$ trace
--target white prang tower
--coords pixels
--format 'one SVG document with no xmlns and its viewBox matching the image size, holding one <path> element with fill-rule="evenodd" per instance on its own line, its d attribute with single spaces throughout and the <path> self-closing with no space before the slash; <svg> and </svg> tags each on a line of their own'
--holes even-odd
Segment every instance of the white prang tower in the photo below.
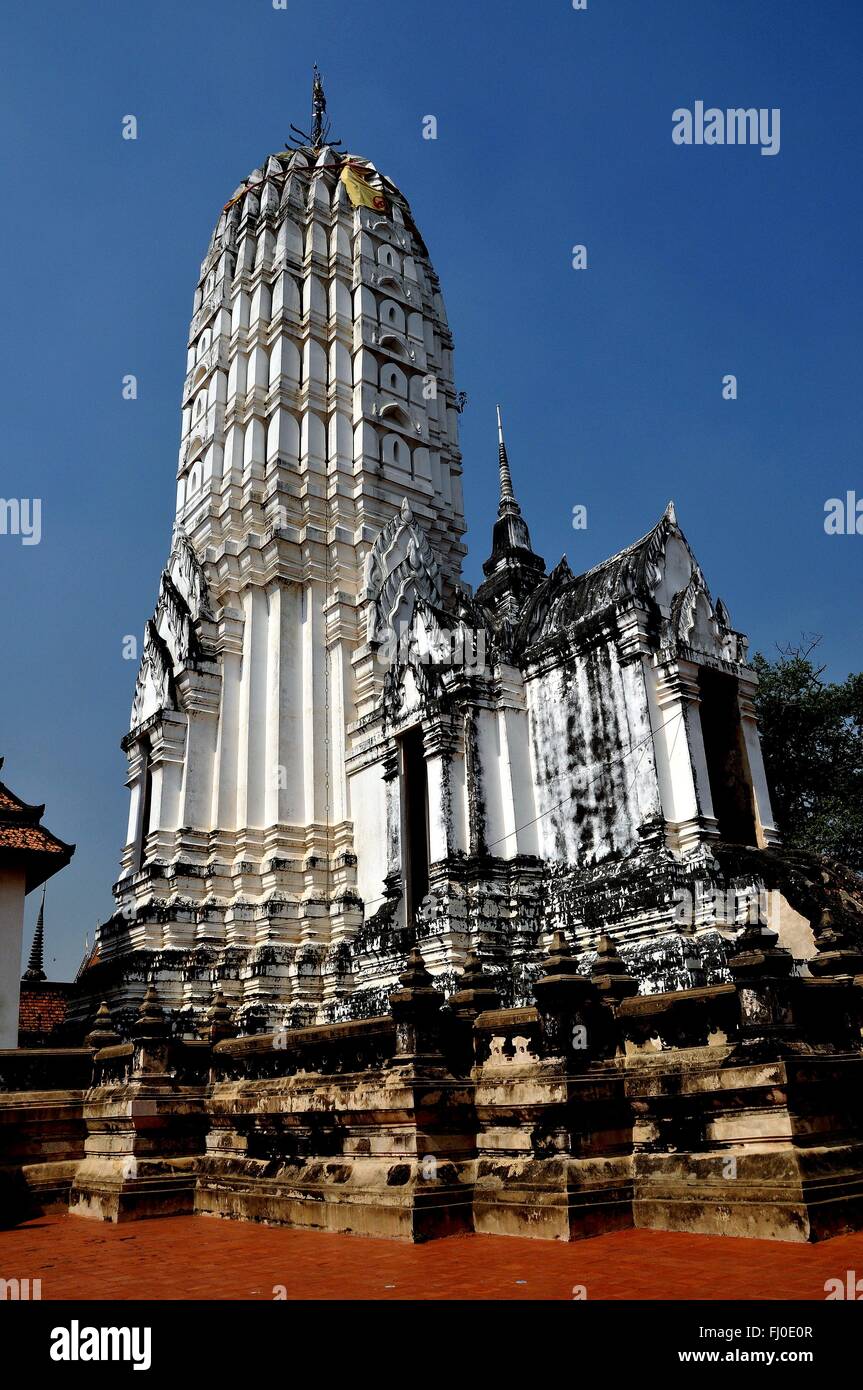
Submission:
<svg viewBox="0 0 863 1390">
<path fill-rule="evenodd" d="M 312 131 L 292 149 L 269 157 L 237 189 L 218 218 L 195 294 L 184 389 L 174 538 L 144 645 L 127 738 L 131 806 L 114 917 L 99 930 L 96 960 L 114 1009 L 132 1011 L 148 978 L 155 978 L 165 1006 L 197 1012 L 210 1002 L 215 977 L 243 1019 L 277 1026 L 289 1003 L 297 1017 L 315 1018 L 333 986 L 330 964 L 362 920 L 351 788 L 345 765 L 362 740 L 362 712 L 374 705 L 384 676 L 367 641 L 364 595 L 368 554 L 386 524 L 398 516 L 415 518 L 433 547 L 443 595 L 451 593 L 462 563 L 464 525 L 452 342 L 437 278 L 404 196 L 366 160 L 344 154 L 329 138 L 323 92 L 315 72 Z"/>
</svg>

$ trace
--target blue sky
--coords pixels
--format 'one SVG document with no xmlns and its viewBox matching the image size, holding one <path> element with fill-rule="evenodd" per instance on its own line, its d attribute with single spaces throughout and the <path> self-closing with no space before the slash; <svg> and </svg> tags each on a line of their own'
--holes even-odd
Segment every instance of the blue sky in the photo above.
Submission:
<svg viewBox="0 0 863 1390">
<path fill-rule="evenodd" d="M 0 773 L 24 798 L 47 803 L 46 824 L 79 847 L 71 866 L 49 883 L 47 966 L 53 978 L 68 978 L 79 962 L 84 934 L 108 914 L 128 810 L 119 740 L 126 731 L 136 668 L 122 656 L 124 634 L 139 634 L 152 608 L 170 537 L 186 336 L 198 266 L 221 206 L 244 175 L 307 121 L 311 62 L 321 64 L 336 135 L 395 179 L 410 200 L 441 278 L 455 339 L 457 384 L 469 394 L 462 430 L 472 583 L 488 550 L 496 483 L 495 401 L 502 402 L 517 489 L 540 553 L 583 570 L 646 531 L 671 497 L 712 588 L 759 650 L 817 631 L 831 676 L 860 668 L 860 582 L 863 536 L 825 536 L 825 499 L 863 488 L 860 447 L 863 10 L 857 0 L 591 0 L 583 13 L 564 0 L 527 3 L 310 0 L 198 0 L 41 2 L 5 14 L 2 88 L 4 331 L 2 497 L 42 498 L 42 543 L 0 535 L 5 660 L 0 678 Z M 672 111 L 695 104 L 781 108 L 781 151 L 773 158 L 748 147 L 680 147 L 671 142 Z M 123 115 L 138 116 L 139 140 L 121 139 Z M 124 374 L 138 376 L 138 400 L 121 399 Z M 588 246 L 588 270 L 572 270 L 573 245 Z M 722 400 L 722 377 L 738 376 L 738 400 Z M 588 530 L 571 529 L 574 505 L 588 506 Z M 422 139 L 422 117 L 438 117 L 438 140 Z M 28 899 L 26 951 L 38 904 Z"/>
</svg>

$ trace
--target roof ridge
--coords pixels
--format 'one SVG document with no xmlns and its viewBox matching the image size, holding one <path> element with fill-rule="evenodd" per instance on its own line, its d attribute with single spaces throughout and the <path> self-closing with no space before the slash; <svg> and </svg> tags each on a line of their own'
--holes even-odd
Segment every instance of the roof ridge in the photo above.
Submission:
<svg viewBox="0 0 863 1390">
<path fill-rule="evenodd" d="M 670 520 L 667 510 L 649 530 L 633 542 L 599 562 L 588 570 L 574 577 L 576 583 L 583 579 L 587 579 L 614 562 L 634 553 L 649 542 L 664 523 Z"/>
</svg>

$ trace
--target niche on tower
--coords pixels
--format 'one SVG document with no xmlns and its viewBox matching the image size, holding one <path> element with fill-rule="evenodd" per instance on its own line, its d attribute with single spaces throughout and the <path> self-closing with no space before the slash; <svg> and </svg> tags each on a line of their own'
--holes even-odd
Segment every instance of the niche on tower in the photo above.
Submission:
<svg viewBox="0 0 863 1390">
<path fill-rule="evenodd" d="M 720 838 L 728 842 L 756 846 L 757 842 L 753 792 L 738 703 L 738 682 L 733 675 L 706 667 L 699 669 L 700 717 L 712 801 Z"/>
<path fill-rule="evenodd" d="M 421 726 L 415 726 L 400 736 L 400 795 L 402 822 L 402 871 L 405 902 L 406 924 L 413 923 L 417 910 L 429 890 L 428 781 Z"/>
</svg>

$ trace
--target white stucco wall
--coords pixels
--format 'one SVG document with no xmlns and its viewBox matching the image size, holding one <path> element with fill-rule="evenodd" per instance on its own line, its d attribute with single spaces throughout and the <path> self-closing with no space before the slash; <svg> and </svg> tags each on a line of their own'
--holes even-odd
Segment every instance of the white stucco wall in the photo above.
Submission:
<svg viewBox="0 0 863 1390">
<path fill-rule="evenodd" d="M 20 981 L 22 970 L 22 945 L 25 890 L 25 876 L 23 870 L 0 869 L 0 1048 L 17 1048 Z"/>
</svg>

